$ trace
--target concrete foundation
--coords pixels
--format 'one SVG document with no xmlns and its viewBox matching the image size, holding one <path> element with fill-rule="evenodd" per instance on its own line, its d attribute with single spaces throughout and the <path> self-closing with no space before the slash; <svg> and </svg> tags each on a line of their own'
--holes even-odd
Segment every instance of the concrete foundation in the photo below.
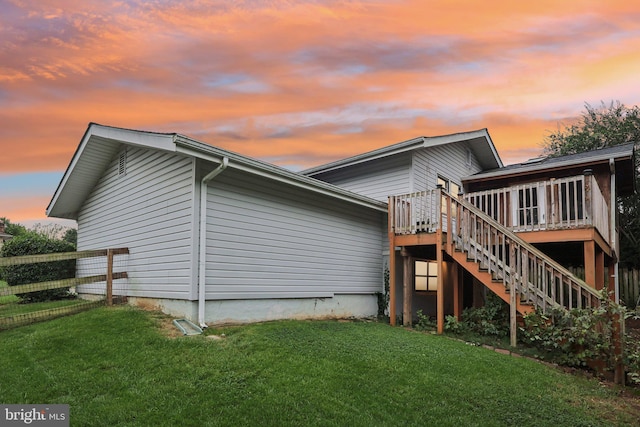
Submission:
<svg viewBox="0 0 640 427">
<path fill-rule="evenodd" d="M 375 317 L 378 311 L 376 295 L 336 295 L 330 298 L 288 299 L 228 300 L 207 301 L 205 308 L 205 321 L 209 325 L 249 323 L 285 319 L 313 319 L 366 318 Z M 147 309 L 158 310 L 174 317 L 184 317 L 197 324 L 198 316 L 198 302 L 193 301 L 134 297 L 128 297 L 129 304 Z"/>
</svg>

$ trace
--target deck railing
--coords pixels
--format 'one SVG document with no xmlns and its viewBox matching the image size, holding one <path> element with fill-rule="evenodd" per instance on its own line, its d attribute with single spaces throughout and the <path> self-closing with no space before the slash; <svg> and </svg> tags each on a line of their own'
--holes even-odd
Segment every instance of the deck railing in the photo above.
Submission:
<svg viewBox="0 0 640 427">
<path fill-rule="evenodd" d="M 436 189 L 394 196 L 390 197 L 389 208 L 393 207 L 394 228 L 396 234 L 412 234 L 425 232 L 432 233 L 438 228 L 440 217 L 438 214 L 438 197 L 440 197 L 440 191 Z"/>
<path fill-rule="evenodd" d="M 467 201 L 504 226 L 515 232 L 568 229 L 587 227 L 595 227 L 604 239 L 609 243 L 610 239 L 608 204 L 601 191 L 594 176 L 590 174 L 523 184 L 497 189 L 469 193 L 464 196 Z"/>
</svg>

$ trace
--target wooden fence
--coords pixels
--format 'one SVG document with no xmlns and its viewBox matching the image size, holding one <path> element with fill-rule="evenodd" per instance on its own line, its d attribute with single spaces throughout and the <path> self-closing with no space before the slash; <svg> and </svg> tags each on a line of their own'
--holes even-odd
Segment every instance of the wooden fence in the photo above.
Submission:
<svg viewBox="0 0 640 427">
<path fill-rule="evenodd" d="M 114 301 L 113 285 L 114 281 L 127 278 L 127 271 L 114 271 L 116 268 L 115 257 L 129 254 L 128 248 L 118 248 L 116 249 L 93 250 L 0 258 L 0 273 L 3 268 L 24 265 L 29 265 L 43 263 L 52 263 L 71 260 L 95 260 L 91 269 L 86 268 L 87 262 L 84 262 L 84 271 L 81 277 L 46 281 L 10 286 L 0 283 L 0 329 L 4 329 L 75 313 L 105 304 L 112 305 Z M 24 303 L 29 300 L 24 296 L 29 294 L 54 289 L 69 289 L 67 297 L 61 300 L 29 303 Z M 127 262 L 120 262 L 117 267 L 121 270 L 125 267 Z M 85 292 L 88 286 L 93 286 L 90 291 Z M 86 274 L 89 270 L 92 274 Z"/>
<path fill-rule="evenodd" d="M 619 278 L 620 300 L 623 301 L 628 308 L 639 308 L 638 304 L 640 297 L 640 270 L 636 269 L 627 269 L 619 268 L 619 273 L 618 271 Z"/>
<path fill-rule="evenodd" d="M 640 269 L 628 269 L 620 267 L 618 272 L 619 276 L 619 280 L 620 302 L 630 309 L 640 308 L 638 304 L 640 297 Z M 584 278 L 584 268 L 580 267 L 570 267 L 569 269 L 572 273 L 581 278 Z M 607 287 L 610 276 L 607 270 L 605 274 Z"/>
</svg>

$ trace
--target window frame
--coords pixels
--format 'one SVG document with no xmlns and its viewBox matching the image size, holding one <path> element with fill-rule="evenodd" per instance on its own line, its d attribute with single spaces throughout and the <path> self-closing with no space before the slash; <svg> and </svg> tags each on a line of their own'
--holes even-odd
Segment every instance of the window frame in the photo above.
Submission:
<svg viewBox="0 0 640 427">
<path fill-rule="evenodd" d="M 425 259 L 415 259 L 414 264 L 413 287 L 415 292 L 426 293 L 433 293 L 437 292 L 437 286 L 438 270 L 437 261 Z M 422 263 L 426 264 L 426 270 L 425 274 L 421 274 L 418 269 L 418 263 Z M 418 279 L 424 278 L 424 286 L 420 286 L 420 290 L 418 287 Z"/>
</svg>

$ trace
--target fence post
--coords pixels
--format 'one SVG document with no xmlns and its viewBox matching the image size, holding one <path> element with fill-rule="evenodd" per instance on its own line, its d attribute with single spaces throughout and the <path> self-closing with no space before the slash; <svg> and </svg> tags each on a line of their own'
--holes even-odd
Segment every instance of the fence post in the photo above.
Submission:
<svg viewBox="0 0 640 427">
<path fill-rule="evenodd" d="M 113 253 L 113 249 L 107 249 L 107 261 L 106 284 L 106 304 L 109 306 L 113 305 L 113 258 L 114 254 Z"/>
</svg>

